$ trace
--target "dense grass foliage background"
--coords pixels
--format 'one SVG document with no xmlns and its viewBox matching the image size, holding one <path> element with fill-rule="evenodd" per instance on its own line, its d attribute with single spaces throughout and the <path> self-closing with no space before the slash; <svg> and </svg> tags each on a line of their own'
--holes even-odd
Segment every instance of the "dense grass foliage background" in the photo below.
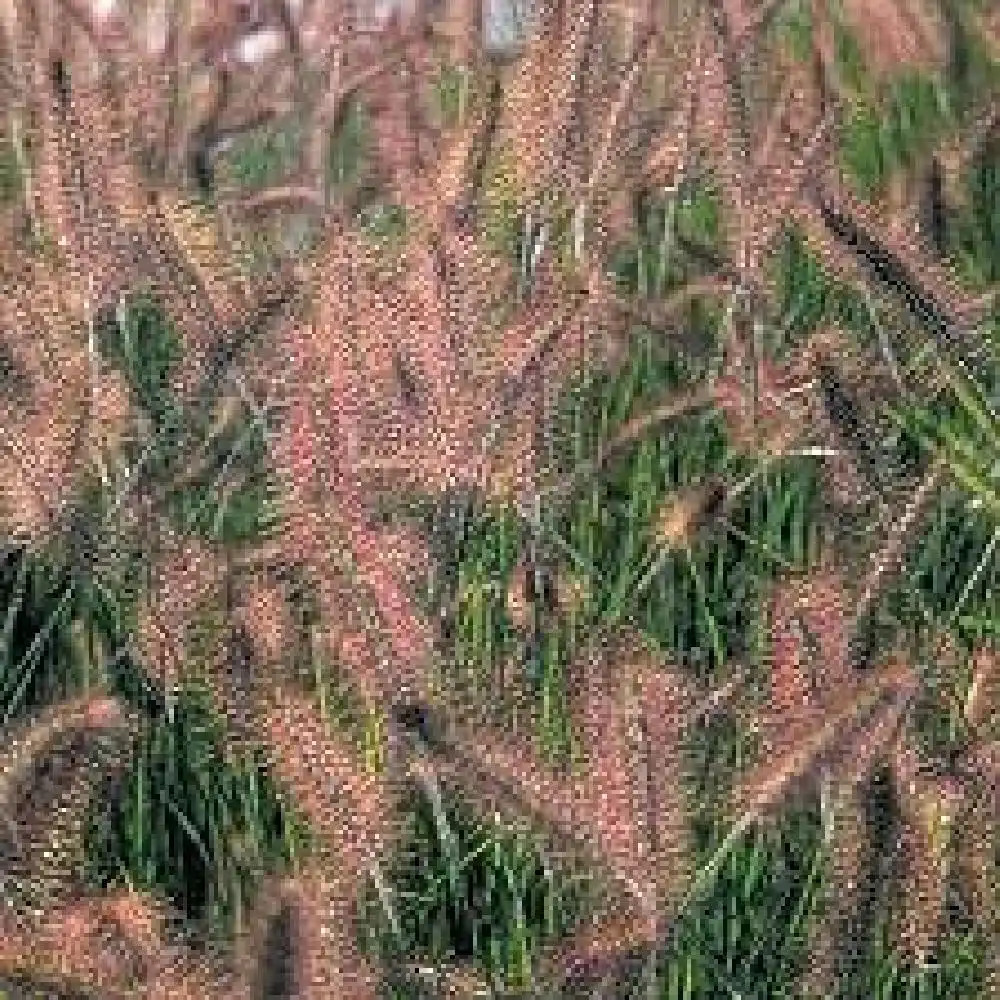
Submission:
<svg viewBox="0 0 1000 1000">
<path fill-rule="evenodd" d="M 721 407 L 709 399 L 634 433 L 634 420 L 719 378 L 728 318 L 716 294 L 693 294 L 666 320 L 656 310 L 717 270 L 726 255 L 720 182 L 709 173 L 687 177 L 676 191 L 643 191 L 608 254 L 608 274 L 634 310 L 617 370 L 584 369 L 563 387 L 540 446 L 558 482 L 529 512 L 477 495 L 393 494 L 382 515 L 429 538 L 432 560 L 411 589 L 437 630 L 436 680 L 566 770 L 579 758 L 580 738 L 572 720 L 574 670 L 597 636 L 628 629 L 701 690 L 719 688 L 738 664 L 753 702 L 766 697 L 774 637 L 768 602 L 788 577 L 821 572 L 832 549 L 863 578 L 873 534 L 912 482 L 937 460 L 949 476 L 902 554 L 902 567 L 858 624 L 865 642 L 902 648 L 924 686 L 911 720 L 913 738 L 932 773 L 951 773 L 973 741 L 964 713 L 973 651 L 996 644 L 1000 434 L 996 417 L 999 311 L 975 334 L 975 365 L 964 365 L 935 342 L 933 326 L 898 302 L 898 289 L 849 282 L 820 259 L 799 227 L 787 225 L 769 267 L 771 297 L 756 320 L 755 351 L 778 366 L 832 325 L 873 355 L 889 354 L 909 390 L 888 406 L 826 372 L 824 387 L 837 430 L 860 471 L 865 495 L 852 514 L 832 503 L 821 449 L 764 450 L 738 438 Z M 0 538 L 0 711 L 5 734 L 67 698 L 102 689 L 122 699 L 136 728 L 128 754 L 87 810 L 81 869 L 90 891 L 131 888 L 169 901 L 189 937 L 225 951 L 248 925 L 269 878 L 296 871 L 315 848 L 315 833 L 265 753 L 213 707 L 210 680 L 225 642 L 227 684 L 242 687 L 233 597 L 229 591 L 200 610 L 182 653 L 191 668 L 179 690 L 165 688 L 134 643 L 160 530 L 205 546 L 227 567 L 275 536 L 288 509 L 266 460 L 273 423 L 236 400 L 221 425 L 213 401 L 182 400 L 168 377 L 185 344 L 151 290 L 139 288 L 95 324 L 95 350 L 127 383 L 148 435 L 122 444 L 120 472 L 140 502 L 125 518 L 95 475 L 83 476 L 65 534 L 40 547 Z M 683 734 L 684 778 L 692 810 L 698 882 L 649 963 L 608 984 L 606 996 L 770 998 L 796 997 L 813 952 L 815 930 L 839 890 L 818 790 L 797 786 L 768 820 L 731 840 L 727 801 L 737 777 L 768 758 L 752 713 L 725 703 Z M 442 996 L 444 972 L 463 964 L 499 995 L 531 995 L 544 953 L 586 925 L 605 885 L 524 829 L 512 829 L 448 791 L 438 798 L 416 783 L 402 798 L 401 835 L 383 885 L 360 885 L 359 946 L 386 969 L 386 997 Z M 937 75 L 910 68 L 886 80 L 867 64 L 847 16 L 836 21 L 835 54 L 848 112 L 837 128 L 836 153 L 858 196 L 874 205 L 899 175 L 917 170 L 947 137 L 971 127 L 973 110 L 999 83 L 997 57 L 956 16 L 948 66 Z M 863 782 L 861 819 L 872 849 L 862 868 L 866 890 L 838 967 L 838 997 L 972 998 L 983 994 L 985 959 L 996 944 L 977 921 L 958 875 L 949 874 L 943 930 L 933 954 L 920 964 L 899 950 L 891 928 L 909 902 L 892 889 L 894 802 L 886 773 Z M 948 207 L 936 251 L 971 289 L 987 290 L 1000 278 L 1000 140 L 984 142 L 961 174 L 960 203 Z M 373 155 L 372 118 L 363 94 L 352 99 L 329 136 L 326 179 L 388 261 L 413 223 L 367 164 Z M 303 686 L 378 772 L 382 718 L 359 710 L 341 670 L 316 644 L 317 595 L 291 571 L 286 581 L 295 625 L 288 655 Z M 278 184 L 304 140 L 292 120 L 248 132 L 224 151 L 213 188 L 198 196 L 209 206 L 229 187 L 249 196 Z M 486 237 L 506 255 L 522 299 L 532 296 L 531 250 L 539 234 L 491 162 L 480 220 Z M 813 47 L 809 4 L 787 3 L 766 30 L 806 61 Z M 0 142 L 0 203 L 21 198 L 21 168 L 10 136 Z M 466 92 L 460 67 L 438 80 L 440 114 L 459 118 Z M 663 527 L 681 499 L 714 497 L 678 532 Z M 247 274 L 268 266 L 274 242 L 264 233 L 247 250 Z M 273 965 L 291 944 L 277 923 L 262 958 Z M 305 223 L 297 230 L 303 255 L 318 241 Z M 13 359 L 0 373 L 6 393 L 15 382 Z M 551 240 L 569 245 L 574 237 L 553 224 Z M 266 996 L 291 996 L 279 980 Z"/>
</svg>

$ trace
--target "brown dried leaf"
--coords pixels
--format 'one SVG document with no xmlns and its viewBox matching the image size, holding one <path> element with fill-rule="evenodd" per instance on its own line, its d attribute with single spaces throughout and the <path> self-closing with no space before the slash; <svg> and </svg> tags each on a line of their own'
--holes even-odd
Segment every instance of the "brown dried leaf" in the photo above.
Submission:
<svg viewBox="0 0 1000 1000">
<path fill-rule="evenodd" d="M 962 788 L 953 778 L 937 778 L 919 773 L 919 763 L 913 750 L 901 744 L 892 759 L 894 781 L 901 814 L 902 898 L 892 929 L 892 939 L 907 957 L 921 965 L 927 962 L 939 940 L 944 917 L 945 897 L 953 855 L 954 826 L 961 808 Z"/>
<path fill-rule="evenodd" d="M 966 721 L 975 732 L 990 732 L 996 714 L 1000 709 L 1000 665 L 996 651 L 988 646 L 982 645 L 974 651 L 972 661 L 972 677 L 970 686 L 965 699 L 964 713 Z"/>
<path fill-rule="evenodd" d="M 655 514 L 653 532 L 657 542 L 663 547 L 672 549 L 689 545 L 698 526 L 707 498 L 705 489 L 691 488 L 666 499 L 660 510 Z"/>
</svg>

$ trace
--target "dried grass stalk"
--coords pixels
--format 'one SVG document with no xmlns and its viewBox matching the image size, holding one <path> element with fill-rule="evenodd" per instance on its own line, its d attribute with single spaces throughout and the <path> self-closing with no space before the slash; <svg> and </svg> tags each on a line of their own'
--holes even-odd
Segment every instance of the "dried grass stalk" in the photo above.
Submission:
<svg viewBox="0 0 1000 1000">
<path fill-rule="evenodd" d="M 78 318 L 83 312 L 82 304 L 73 300 L 56 271 L 42 263 L 29 262 L 15 275 L 3 275 L 7 293 L 0 298 L 0 314 L 6 331 L 0 341 L 13 366 L 13 392 L 9 398 L 0 398 L 0 413 L 8 430 L 0 441 L 0 508 L 11 534 L 24 540 L 38 540 L 56 529 L 68 503 L 76 477 L 80 422 L 86 420 L 90 393 L 90 370 L 83 347 L 83 332 Z"/>
<path fill-rule="evenodd" d="M 645 884 L 651 849 L 647 796 L 650 792 L 640 782 L 636 752 L 638 740 L 637 720 L 638 708 L 628 663 L 609 664 L 607 656 L 594 653 L 582 665 L 583 689 L 574 710 L 582 728 L 587 765 L 580 789 L 592 817 L 591 822 L 599 850 L 617 870 L 636 869 L 630 879 L 640 893 L 649 891 Z"/>
<path fill-rule="evenodd" d="M 808 996 L 827 996 L 834 992 L 838 975 L 843 971 L 845 948 L 853 936 L 858 907 L 862 899 L 865 879 L 872 863 L 867 796 L 868 780 L 879 762 L 884 761 L 897 744 L 900 727 L 904 717 L 905 703 L 895 699 L 876 710 L 870 721 L 844 745 L 834 766 L 825 766 L 821 772 L 821 789 L 826 857 L 826 878 L 823 902 L 824 912 L 810 930 L 810 959 L 801 983 Z"/>
</svg>

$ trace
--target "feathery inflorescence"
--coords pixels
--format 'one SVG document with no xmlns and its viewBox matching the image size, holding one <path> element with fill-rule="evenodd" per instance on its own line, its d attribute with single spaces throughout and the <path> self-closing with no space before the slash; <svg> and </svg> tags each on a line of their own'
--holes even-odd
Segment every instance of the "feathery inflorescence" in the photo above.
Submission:
<svg viewBox="0 0 1000 1000">
<path fill-rule="evenodd" d="M 925 979 L 974 938 L 986 989 L 998 980 L 995 624 L 996 238 L 998 68 L 996 17 L 973 0 L 773 3 L 544 0 L 521 12 L 511 45 L 497 44 L 482 3 L 6 0 L 0 13 L 0 431 L 0 709 L 3 728 L 0 971 L 28 981 L 148 1000 L 254 997 L 269 988 L 311 1000 L 413 995 L 421 966 L 447 995 L 622 996 L 643 982 L 648 996 L 875 995 L 881 961 Z M 94 830 L 118 822 L 122 855 L 93 877 Z M 585 914 L 554 901 L 562 884 L 584 884 Z"/>
</svg>

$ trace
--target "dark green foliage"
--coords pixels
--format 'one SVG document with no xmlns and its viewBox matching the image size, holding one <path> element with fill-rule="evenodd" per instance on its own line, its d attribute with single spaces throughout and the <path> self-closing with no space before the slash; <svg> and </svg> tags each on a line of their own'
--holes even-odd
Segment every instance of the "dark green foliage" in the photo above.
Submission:
<svg viewBox="0 0 1000 1000">
<path fill-rule="evenodd" d="M 975 159 L 968 179 L 969 201 L 967 209 L 958 220 L 956 242 L 960 259 L 978 280 L 985 283 L 1000 280 L 1000 206 L 1000 143 L 994 141 L 987 144 Z"/>
<path fill-rule="evenodd" d="M 716 973 L 722 972 L 718 965 L 723 964 L 727 978 L 734 978 L 743 995 L 765 995 L 788 987 L 791 978 L 802 970 L 806 929 L 822 873 L 818 844 L 818 817 L 813 809 L 809 813 L 792 814 L 762 852 L 760 844 L 744 844 L 741 850 L 733 853 L 728 872 L 716 890 L 720 901 L 706 906 L 705 917 L 712 921 L 725 899 L 732 915 L 730 927 L 725 930 L 716 922 Z M 711 952 L 699 941 L 699 953 Z M 734 908 L 731 901 L 734 896 L 739 900 Z"/>
<path fill-rule="evenodd" d="M 755 734 L 749 731 L 730 713 L 718 713 L 701 720 L 693 727 L 686 741 L 685 750 L 687 792 L 695 813 L 693 827 L 697 848 L 703 859 L 708 859 L 718 838 L 718 819 L 725 811 L 727 799 L 731 792 L 735 775 L 759 759 L 760 748 Z"/>
<path fill-rule="evenodd" d="M 128 653 L 125 642 L 129 627 L 134 628 L 134 607 L 137 565 L 134 561 L 128 574 L 116 581 L 110 573 L 89 574 L 67 562 L 64 554 L 53 548 L 37 553 L 15 548 L 7 551 L 0 562 L 0 711 L 6 724 L 27 712 L 62 700 L 107 679 L 112 689 L 131 705 L 156 711 L 158 697 Z"/>
<path fill-rule="evenodd" d="M 785 231 L 772 265 L 778 296 L 774 304 L 774 321 L 765 328 L 765 350 L 769 356 L 785 360 L 793 349 L 826 324 L 833 324 L 851 333 L 863 344 L 871 343 L 875 334 L 876 317 L 872 315 L 872 307 L 858 290 L 832 278 L 823 268 L 817 257 L 809 251 L 799 231 L 793 227 Z"/>
<path fill-rule="evenodd" d="M 720 208 L 716 192 L 709 186 L 687 183 L 677 197 L 667 199 L 658 193 L 642 192 L 637 196 L 633 209 L 635 222 L 634 237 L 613 256 L 613 269 L 621 289 L 643 297 L 655 298 L 666 294 L 692 278 L 708 272 L 716 261 Z"/>
<path fill-rule="evenodd" d="M 819 811 L 814 801 L 790 805 L 779 823 L 746 835 L 721 860 L 717 876 L 681 917 L 669 949 L 661 959 L 660 979 L 664 998 L 734 996 L 765 998 L 784 996 L 791 988 L 805 958 L 806 932 L 818 906 L 824 870 L 824 856 L 820 841 Z M 710 824 L 701 829 L 701 857 L 706 864 L 712 860 L 723 830 Z M 722 758 L 731 766 L 739 764 L 739 758 Z M 734 747 L 731 736 L 725 743 Z"/>
<path fill-rule="evenodd" d="M 983 948 L 974 935 L 955 933 L 946 938 L 937 961 L 924 968 L 913 967 L 900 963 L 891 953 L 887 945 L 883 926 L 875 929 L 878 947 L 864 968 L 863 974 L 846 996 L 860 1000 L 875 997 L 879 1000 L 962 1000 L 980 995 Z"/>
<path fill-rule="evenodd" d="M 585 913 L 587 885 L 541 856 L 530 840 L 475 821 L 468 809 L 446 798 L 444 815 L 436 813 L 436 805 L 414 788 L 402 845 L 390 875 L 398 905 L 399 939 L 392 934 L 374 890 L 370 892 L 369 911 L 373 924 L 368 946 L 424 965 L 471 958 L 491 975 L 501 974 L 512 986 L 519 982 L 538 947 L 568 933 Z"/>
<path fill-rule="evenodd" d="M 276 487 L 267 473 L 265 430 L 258 421 L 248 418 L 225 427 L 222 433 L 206 443 L 206 458 L 203 470 L 194 480 L 170 491 L 167 497 L 167 506 L 174 522 L 180 530 L 231 546 L 261 538 L 278 522 L 275 504 Z"/>
<path fill-rule="evenodd" d="M 78 688 L 81 680 L 77 670 L 65 670 L 67 661 L 73 662 L 70 626 L 77 604 L 67 586 L 67 577 L 49 560 L 33 557 L 22 550 L 13 550 L 5 555 L 0 566 L 0 592 L 2 657 L 0 662 L 0 708 L 5 725 L 23 711 L 59 701 Z"/>
<path fill-rule="evenodd" d="M 719 419 L 710 413 L 685 417 L 664 424 L 611 462 L 595 482 L 581 486 L 571 505 L 557 519 L 555 531 L 574 571 L 584 570 L 594 591 L 593 612 L 606 625 L 632 619 L 671 654 L 698 671 L 713 670 L 746 647 L 746 607 L 752 606 L 760 581 L 791 565 L 805 566 L 813 545 L 809 527 L 816 519 L 818 497 L 813 459 L 782 462 L 760 475 L 744 458 L 729 453 Z M 633 363 L 613 385 L 597 382 L 584 389 L 590 404 L 578 393 L 570 403 L 577 413 L 574 434 L 586 452 L 656 400 L 670 397 L 670 389 L 680 394 L 699 369 L 686 366 L 677 354 L 661 347 L 652 335 L 638 333 L 633 345 Z M 665 550 L 652 539 L 653 518 L 678 490 L 709 483 L 718 477 L 730 490 L 747 481 L 726 507 L 725 517 L 734 530 L 728 532 L 713 520 L 710 529 L 696 534 L 689 549 Z"/>
<path fill-rule="evenodd" d="M 869 198 L 884 185 L 891 167 L 889 156 L 882 143 L 882 123 L 876 109 L 865 104 L 857 104 L 844 126 L 841 140 L 844 165 L 859 186 L 860 193 Z"/>
<path fill-rule="evenodd" d="M 996 569 L 991 557 L 994 549 L 991 545 L 995 530 L 995 520 L 970 506 L 968 498 L 951 490 L 946 490 L 927 521 L 927 529 L 911 549 L 907 569 L 894 603 L 890 600 L 893 618 L 900 621 L 930 621 L 954 632 L 964 642 L 971 643 L 984 638 L 983 630 L 996 614 Z"/>
<path fill-rule="evenodd" d="M 404 235 L 406 224 L 405 212 L 400 206 L 392 204 L 380 205 L 376 204 L 362 211 L 361 216 L 365 232 L 368 236 L 384 246 L 390 246 Z"/>
<path fill-rule="evenodd" d="M 332 191 L 341 190 L 356 182 L 360 176 L 369 140 L 367 111 L 363 103 L 356 99 L 351 99 L 346 105 L 338 121 L 339 126 L 331 132 L 329 143 L 328 176 Z"/>
<path fill-rule="evenodd" d="M 7 136 L 0 134 L 0 204 L 7 203 L 15 198 L 19 192 L 22 184 L 21 170 L 18 163 L 13 142 Z"/>
<path fill-rule="evenodd" d="M 779 252 L 774 261 L 774 267 L 778 276 L 779 297 L 776 303 L 776 308 L 789 335 L 798 340 L 817 329 L 829 315 L 832 293 L 830 283 L 818 259 L 807 251 L 800 234 L 795 231 L 789 231 L 784 235 Z"/>
<path fill-rule="evenodd" d="M 804 61 L 810 58 L 811 52 L 813 26 L 811 12 L 809 4 L 797 1 L 780 4 L 775 17 L 774 29 L 778 35 L 787 41 L 796 59 Z"/>
<path fill-rule="evenodd" d="M 470 92 L 472 81 L 469 73 L 460 67 L 449 65 L 444 67 L 438 77 L 434 90 L 436 105 L 435 110 L 445 128 L 455 128 L 462 123 L 462 114 L 468 112 L 471 96 Z"/>
<path fill-rule="evenodd" d="M 881 127 L 881 144 L 891 169 L 912 168 L 917 159 L 929 151 L 949 120 L 950 106 L 946 92 L 931 78 L 917 73 L 909 72 L 900 76 L 892 82 Z"/>
<path fill-rule="evenodd" d="M 108 314 L 97 325 L 98 346 L 101 352 L 119 366 L 136 394 L 138 402 L 149 416 L 157 430 L 166 430 L 177 418 L 177 406 L 169 382 L 170 371 L 181 355 L 181 341 L 175 332 L 150 294 L 140 294 L 133 297 L 118 315 Z"/>
<path fill-rule="evenodd" d="M 132 764 L 121 781 L 111 802 L 102 802 L 91 818 L 88 843 L 89 879 L 96 885 L 124 884 L 165 893 L 188 918 L 218 932 L 230 930 L 238 909 L 248 906 L 261 872 L 288 863 L 304 845 L 304 830 L 283 804 L 258 754 L 238 759 L 223 754 L 223 730 L 207 708 L 207 702 L 195 690 L 184 690 L 168 713 L 143 726 Z"/>
<path fill-rule="evenodd" d="M 892 174 L 901 170 L 910 170 L 931 151 L 953 122 L 953 104 L 946 90 L 931 77 L 910 70 L 893 79 L 882 96 L 859 96 L 841 130 L 841 161 L 863 197 L 870 198 L 883 191 Z"/>
<path fill-rule="evenodd" d="M 983 39 L 970 27 L 969 10 L 976 5 L 968 3 L 943 4 L 941 9 L 945 19 L 950 38 L 947 77 L 952 97 L 952 105 L 956 113 L 963 122 L 980 107 L 984 107 L 986 94 L 994 93 L 1000 80 L 1000 64 L 991 55 Z"/>
<path fill-rule="evenodd" d="M 136 451 L 128 456 L 145 480 L 159 482 L 158 491 L 165 491 L 166 510 L 178 529 L 232 545 L 259 537 L 274 525 L 273 486 L 265 472 L 266 455 L 265 428 L 241 408 L 241 419 L 208 439 L 212 416 L 182 409 L 171 386 L 169 377 L 182 349 L 175 331 L 151 296 L 138 296 L 115 317 L 107 315 L 98 327 L 99 346 L 124 372 L 156 435 L 152 452 Z M 173 486 L 170 479 L 192 461 L 200 465 L 200 471 L 191 482 L 185 475 L 182 485 Z"/>
<path fill-rule="evenodd" d="M 254 1000 L 282 1000 L 295 994 L 295 979 L 293 967 L 293 938 L 294 916 L 289 907 L 283 906 L 269 924 L 263 950 L 268 959 L 261 975 L 260 991 L 254 995 Z"/>
<path fill-rule="evenodd" d="M 235 181 L 242 187 L 253 190 L 263 188 L 278 181 L 291 167 L 301 147 L 302 136 L 295 122 L 286 119 L 274 127 L 249 135 L 234 142 L 225 155 Z"/>
<path fill-rule="evenodd" d="M 834 40 L 836 67 L 842 84 L 850 90 L 860 93 L 870 86 L 870 82 L 860 47 L 854 34 L 838 21 L 834 27 Z"/>
</svg>

